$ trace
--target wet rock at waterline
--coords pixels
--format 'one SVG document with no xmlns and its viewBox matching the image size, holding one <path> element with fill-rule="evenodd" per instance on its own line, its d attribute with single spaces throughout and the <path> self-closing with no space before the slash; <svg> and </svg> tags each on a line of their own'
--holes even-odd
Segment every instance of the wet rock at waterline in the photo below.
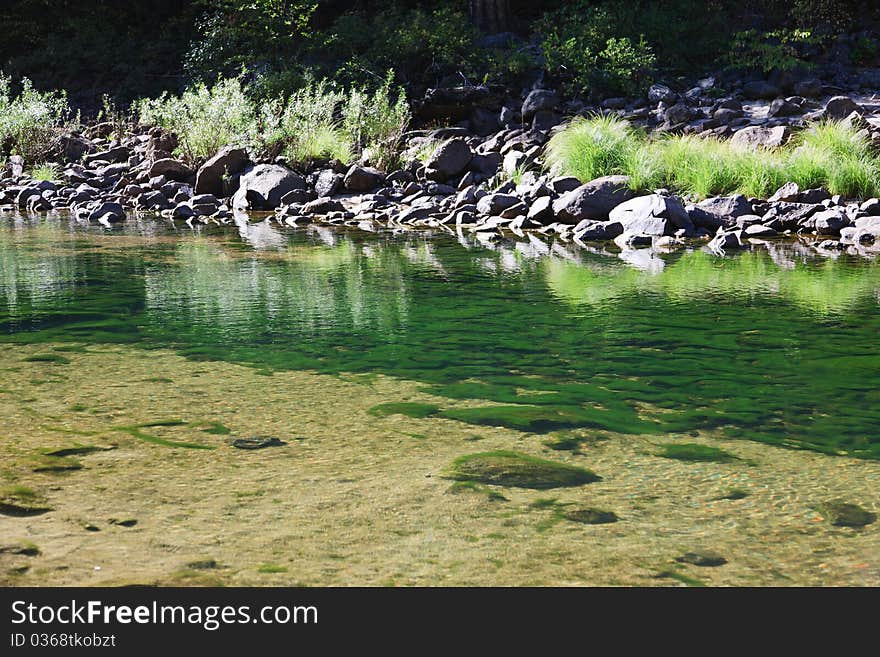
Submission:
<svg viewBox="0 0 880 657">
<path fill-rule="evenodd" d="M 495 451 L 462 456 L 455 460 L 444 475 L 455 480 L 522 488 L 543 489 L 579 486 L 601 480 L 598 476 L 588 470 L 567 464 L 543 459 L 512 451 Z"/>
<path fill-rule="evenodd" d="M 273 210 L 280 206 L 285 195 L 296 190 L 303 190 L 307 188 L 305 180 L 299 175 L 283 166 L 266 164 L 261 164 L 245 170 L 239 180 L 239 187 L 232 200 L 234 210 Z"/>
<path fill-rule="evenodd" d="M 562 222 L 575 224 L 585 219 L 607 220 L 611 211 L 623 203 L 633 198 L 635 194 L 629 187 L 630 179 L 626 176 L 605 176 L 584 184 L 562 195 L 553 204 L 553 211 L 557 220 Z"/>
</svg>

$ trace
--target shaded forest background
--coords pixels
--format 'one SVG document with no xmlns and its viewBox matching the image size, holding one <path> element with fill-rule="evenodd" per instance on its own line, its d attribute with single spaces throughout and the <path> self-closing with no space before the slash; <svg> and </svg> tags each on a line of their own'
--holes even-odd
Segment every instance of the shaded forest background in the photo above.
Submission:
<svg viewBox="0 0 880 657">
<path fill-rule="evenodd" d="M 877 9 L 860 0 L 590 0 L 455 0 L 447 2 L 424 0 L 126 0 L 6 0 L 0 7 L 0 24 L 6 37 L 0 41 L 0 70 L 14 79 L 29 77 L 38 89 L 67 89 L 73 103 L 87 108 L 105 93 L 121 102 L 183 88 L 192 83 L 242 74 L 259 94 L 288 93 L 310 78 L 331 78 L 345 85 L 382 80 L 388 68 L 412 95 L 429 87 L 462 84 L 496 84 L 522 88 L 540 79 L 586 96 L 632 93 L 652 81 L 724 69 L 763 74 L 831 63 L 838 66 L 872 66 L 878 64 Z"/>
</svg>

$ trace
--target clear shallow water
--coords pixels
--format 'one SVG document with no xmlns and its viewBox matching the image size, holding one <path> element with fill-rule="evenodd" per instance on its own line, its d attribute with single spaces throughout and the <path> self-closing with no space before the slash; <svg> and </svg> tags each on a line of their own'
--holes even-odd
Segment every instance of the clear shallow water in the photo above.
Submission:
<svg viewBox="0 0 880 657">
<path fill-rule="evenodd" d="M 441 235 L 340 233 L 322 229 L 283 232 L 265 224 L 196 233 L 149 221 L 112 232 L 76 226 L 63 219 L 19 219 L 0 222 L 0 342 L 132 343 L 144 348 L 170 348 L 190 358 L 253 365 L 264 371 L 312 369 L 323 373 L 384 374 L 420 382 L 439 397 L 494 402 L 468 409 L 446 409 L 447 416 L 474 424 L 509 427 L 538 433 L 574 426 L 630 434 L 710 431 L 716 435 L 873 459 L 880 458 L 880 264 L 845 256 L 833 260 L 814 258 L 785 245 L 719 258 L 697 250 L 667 255 L 596 253 L 535 240 L 486 245 Z"/>
</svg>

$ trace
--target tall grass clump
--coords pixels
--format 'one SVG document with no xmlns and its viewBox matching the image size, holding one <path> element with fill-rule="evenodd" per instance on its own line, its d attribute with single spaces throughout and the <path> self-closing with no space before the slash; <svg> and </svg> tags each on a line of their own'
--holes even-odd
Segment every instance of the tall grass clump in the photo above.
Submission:
<svg viewBox="0 0 880 657">
<path fill-rule="evenodd" d="M 261 111 L 263 127 L 263 142 L 270 151 L 284 154 L 291 162 L 304 162 L 324 158 L 334 158 L 347 163 L 352 155 L 351 144 L 341 129 L 338 114 L 339 107 L 346 96 L 324 80 L 319 82 L 309 81 L 306 85 L 289 96 L 287 100 L 279 99 L 264 104 Z"/>
<path fill-rule="evenodd" d="M 644 136 L 627 122 L 613 116 L 596 116 L 589 119 L 574 120 L 565 130 L 554 135 L 548 144 L 547 151 L 547 160 L 550 165 L 560 167 L 565 173 L 586 181 L 603 176 L 619 174 L 628 174 L 646 141 Z"/>
<path fill-rule="evenodd" d="M 21 82 L 21 90 L 17 95 L 13 95 L 11 78 L 0 73 L 0 153 L 21 155 L 27 162 L 38 162 L 51 151 L 55 141 L 62 131 L 73 127 L 75 121 L 64 92 L 40 92 L 34 89 L 31 82 L 25 77 Z"/>
<path fill-rule="evenodd" d="M 372 92 L 364 88 L 354 88 L 349 93 L 344 106 L 342 123 L 345 133 L 352 143 L 355 152 L 366 155 L 371 164 L 384 169 L 389 169 L 396 165 L 399 157 L 398 148 L 412 116 L 403 89 L 392 89 L 393 72 L 389 71 L 382 84 Z"/>
<path fill-rule="evenodd" d="M 178 155 L 191 162 L 210 157 L 225 144 L 251 145 L 255 136 L 254 132 L 258 124 L 254 104 L 245 92 L 241 78 L 220 79 L 212 88 L 202 83 L 185 90 L 179 97 L 165 93 L 157 99 L 144 99 L 137 102 L 135 107 L 140 123 L 160 126 L 176 134 L 178 139 Z"/>
<path fill-rule="evenodd" d="M 880 190 L 880 157 L 866 137 L 850 126 L 835 122 L 820 123 L 801 133 L 791 144 L 781 148 L 749 150 L 719 139 L 677 135 L 652 139 L 617 117 L 595 117 L 576 121 L 552 137 L 547 147 L 547 163 L 554 170 L 586 181 L 608 175 L 621 174 L 630 176 L 630 187 L 640 190 L 663 186 L 696 198 L 735 193 L 761 198 L 768 197 L 785 182 L 795 182 L 802 188 L 824 187 L 832 193 L 850 197 L 876 196 Z"/>
</svg>

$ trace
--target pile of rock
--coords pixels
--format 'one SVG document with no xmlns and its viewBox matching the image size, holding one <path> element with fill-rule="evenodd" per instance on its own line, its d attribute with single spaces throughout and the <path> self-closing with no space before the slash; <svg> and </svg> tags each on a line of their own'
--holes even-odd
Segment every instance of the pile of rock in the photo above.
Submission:
<svg viewBox="0 0 880 657">
<path fill-rule="evenodd" d="M 272 212 L 270 219 L 290 227 L 315 222 L 377 230 L 382 227 L 444 227 L 474 232 L 485 242 L 530 230 L 581 243 L 611 240 L 622 246 L 663 243 L 670 246 L 688 239 L 703 239 L 716 252 L 745 247 L 752 240 L 795 234 L 816 235 L 825 251 L 851 244 L 880 246 L 880 201 L 872 199 L 859 203 L 836 197 L 821 189 L 801 189 L 789 182 L 767 200 L 728 196 L 691 204 L 665 190 L 636 195 L 623 175 L 585 181 L 542 173 L 542 151 L 554 129 L 570 109 L 553 90 L 532 90 L 518 106 L 503 105 L 496 117 L 488 108 L 489 93 L 432 93 L 421 111 L 449 112 L 456 97 L 462 102 L 460 126 L 408 133 L 403 168 L 387 174 L 362 162 L 348 165 L 332 160 L 303 173 L 292 170 L 280 159 L 256 162 L 245 149 L 228 144 L 197 169 L 170 155 L 177 146 L 174 136 L 154 127 L 120 140 L 111 139 L 106 125 L 94 126 L 86 135 L 69 135 L 60 143 L 63 156 L 77 161 L 67 164 L 56 181 L 36 181 L 25 175 L 21 161 L 12 157 L 0 182 L 0 208 L 37 212 L 68 210 L 77 220 L 114 225 L 133 213 L 147 213 L 190 223 L 227 223 L 237 218 L 262 218 L 261 212 Z M 783 144 L 796 122 L 829 116 L 851 122 L 873 139 L 880 139 L 880 120 L 849 97 L 833 96 L 817 109 L 805 97 L 830 90 L 804 80 L 797 89 L 804 95 L 773 100 L 764 114 L 748 114 L 737 97 L 709 100 L 713 80 L 706 80 L 680 94 L 656 84 L 636 108 L 621 99 L 605 100 L 606 108 L 659 129 L 727 135 L 747 146 Z M 739 96 L 774 96 L 769 88 L 745 84 Z"/>
</svg>

